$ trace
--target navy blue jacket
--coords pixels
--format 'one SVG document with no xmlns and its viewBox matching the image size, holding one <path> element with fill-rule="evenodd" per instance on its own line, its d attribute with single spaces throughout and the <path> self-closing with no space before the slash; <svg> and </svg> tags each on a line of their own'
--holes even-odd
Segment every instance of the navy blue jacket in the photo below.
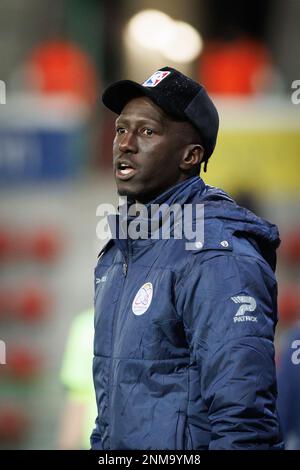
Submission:
<svg viewBox="0 0 300 470">
<path fill-rule="evenodd" d="M 173 187 L 152 202 L 172 204 L 204 204 L 204 244 L 193 250 L 186 250 L 186 240 L 121 239 L 117 236 L 104 248 L 95 271 L 95 330 L 93 374 L 99 415 L 91 439 L 93 449 L 265 449 L 281 447 L 281 442 L 276 405 L 276 381 L 273 340 L 277 314 L 277 287 L 274 272 L 276 261 L 275 251 L 279 243 L 278 231 L 275 226 L 240 207 L 223 191 L 206 185 L 200 177 L 193 177 Z"/>
</svg>

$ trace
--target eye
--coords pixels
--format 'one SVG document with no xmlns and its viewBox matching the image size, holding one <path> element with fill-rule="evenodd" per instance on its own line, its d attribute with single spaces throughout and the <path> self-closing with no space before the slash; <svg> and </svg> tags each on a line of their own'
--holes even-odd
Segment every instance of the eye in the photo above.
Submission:
<svg viewBox="0 0 300 470">
<path fill-rule="evenodd" d="M 152 136 L 154 132 L 153 129 L 149 128 L 145 128 L 142 130 L 142 134 L 148 136 Z"/>
<path fill-rule="evenodd" d="M 125 133 L 125 128 L 121 127 L 117 127 L 116 130 L 116 134 L 121 135 Z"/>
</svg>

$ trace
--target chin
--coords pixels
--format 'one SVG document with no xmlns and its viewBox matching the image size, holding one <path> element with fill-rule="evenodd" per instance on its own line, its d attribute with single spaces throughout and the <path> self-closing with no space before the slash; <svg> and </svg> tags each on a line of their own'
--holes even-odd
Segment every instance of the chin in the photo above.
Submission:
<svg viewBox="0 0 300 470">
<path fill-rule="evenodd" d="M 117 189 L 118 195 L 122 196 L 126 196 L 130 198 L 136 198 L 142 192 L 137 189 L 139 188 L 135 188 L 135 185 L 129 182 L 124 181 L 124 182 L 117 181 Z"/>
<path fill-rule="evenodd" d="M 118 195 L 124 197 L 124 196 L 130 199 L 140 203 L 144 204 L 148 203 L 151 199 L 151 197 L 149 194 L 142 192 L 138 192 L 127 190 L 123 188 L 119 188 L 118 191 Z"/>
<path fill-rule="evenodd" d="M 118 188 L 117 192 L 119 196 L 125 196 L 131 198 L 135 198 L 135 194 L 134 192 L 124 188 Z"/>
</svg>

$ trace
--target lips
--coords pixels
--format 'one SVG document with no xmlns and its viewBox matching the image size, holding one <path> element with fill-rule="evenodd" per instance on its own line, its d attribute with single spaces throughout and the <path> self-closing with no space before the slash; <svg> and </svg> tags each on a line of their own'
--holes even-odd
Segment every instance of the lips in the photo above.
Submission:
<svg viewBox="0 0 300 470">
<path fill-rule="evenodd" d="M 116 178 L 117 178 L 124 181 L 127 180 L 131 179 L 137 172 L 137 171 L 133 166 L 131 162 L 127 161 L 126 161 L 122 159 L 117 162 L 115 166 L 115 170 Z"/>
</svg>

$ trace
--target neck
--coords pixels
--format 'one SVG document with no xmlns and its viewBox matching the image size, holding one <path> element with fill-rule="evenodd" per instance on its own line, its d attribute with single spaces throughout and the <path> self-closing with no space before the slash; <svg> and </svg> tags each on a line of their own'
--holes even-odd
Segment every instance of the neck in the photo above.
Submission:
<svg viewBox="0 0 300 470">
<path fill-rule="evenodd" d="M 170 186 L 166 189 L 158 194 L 154 195 L 150 195 L 145 197 L 139 197 L 139 198 L 132 201 L 133 203 L 138 204 L 151 205 L 149 204 L 154 203 L 159 204 L 160 202 L 158 201 L 162 200 L 162 203 L 165 198 L 165 196 L 167 196 L 172 193 L 176 189 L 181 187 L 185 182 L 189 181 L 194 178 L 199 178 L 199 176 L 192 175 L 188 176 L 184 175 L 181 175 L 179 179 L 174 184 Z"/>
</svg>

